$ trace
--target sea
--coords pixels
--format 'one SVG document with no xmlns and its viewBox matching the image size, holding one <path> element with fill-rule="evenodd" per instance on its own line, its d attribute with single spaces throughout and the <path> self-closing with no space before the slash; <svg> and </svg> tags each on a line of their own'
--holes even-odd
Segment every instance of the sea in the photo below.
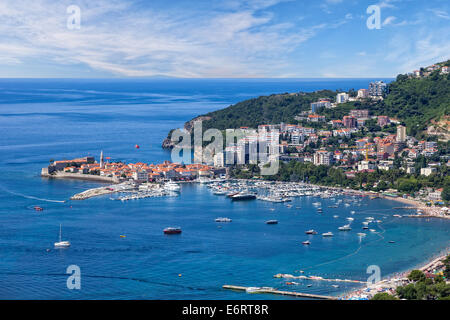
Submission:
<svg viewBox="0 0 450 320">
<path fill-rule="evenodd" d="M 283 290 L 337 296 L 358 288 L 361 284 L 273 278 L 278 273 L 367 281 L 376 269 L 383 278 L 416 267 L 450 247 L 449 220 L 398 218 L 392 216 L 409 212 L 393 209 L 403 204 L 390 200 L 337 196 L 334 200 L 311 197 L 295 198 L 290 208 L 284 204 L 258 201 L 231 202 L 227 197 L 214 195 L 204 184 L 184 184 L 178 197 L 149 198 L 125 202 L 111 200 L 109 195 L 81 201 L 69 201 L 72 195 L 104 184 L 77 180 L 51 180 L 40 177 L 40 169 L 48 165 L 51 159 L 69 159 L 91 155 L 98 160 L 101 152 L 112 161 L 159 163 L 171 159 L 171 153 L 160 146 L 170 129 L 179 127 L 195 116 L 223 108 L 243 100 L 263 95 L 324 89 L 341 90 L 367 88 L 370 81 L 379 79 L 41 79 L 0 79 L 0 299 L 299 299 L 290 297 L 223 290 L 222 285 L 257 287 L 267 286 Z M 68 249 L 55 249 L 53 245 L 58 239 L 61 224 L 63 240 L 72 242 Z M 376 232 L 362 230 L 362 222 L 369 216 L 382 221 L 370 225 Z M 182 235 L 166 236 L 163 229 L 170 226 L 182 227 Z M 337 228 L 347 223 L 346 217 L 353 217 L 352 232 L 339 232 Z M 213 220 L 218 217 L 230 217 L 232 223 L 218 224 Z M 349 201 L 350 205 L 331 208 L 338 200 Z M 316 229 L 320 235 L 306 236 L 305 230 Z M 314 202 L 321 202 L 323 213 L 319 214 L 314 206 Z M 324 239 L 320 233 L 330 231 L 336 236 Z M 277 225 L 264 224 L 269 219 L 279 220 Z M 300 243 L 308 239 L 312 242 L 308 247 Z M 42 206 L 43 211 L 34 211 L 33 206 Z M 356 234 L 363 231 L 368 235 L 362 238 Z"/>
</svg>

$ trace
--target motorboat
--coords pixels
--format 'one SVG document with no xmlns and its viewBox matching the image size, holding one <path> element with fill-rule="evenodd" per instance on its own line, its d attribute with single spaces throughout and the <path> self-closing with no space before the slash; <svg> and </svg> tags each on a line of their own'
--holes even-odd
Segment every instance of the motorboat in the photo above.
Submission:
<svg viewBox="0 0 450 320">
<path fill-rule="evenodd" d="M 337 229 L 340 231 L 350 231 L 352 230 L 349 224 L 342 226 Z"/>
<path fill-rule="evenodd" d="M 168 227 L 163 230 L 164 234 L 172 235 L 173 234 L 181 234 L 182 232 L 181 228 L 179 227 Z"/>
</svg>

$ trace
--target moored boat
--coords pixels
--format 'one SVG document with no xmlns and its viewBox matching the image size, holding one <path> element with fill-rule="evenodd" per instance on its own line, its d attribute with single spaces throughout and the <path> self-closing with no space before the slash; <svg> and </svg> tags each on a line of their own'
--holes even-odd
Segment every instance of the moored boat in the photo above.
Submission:
<svg viewBox="0 0 450 320">
<path fill-rule="evenodd" d="M 349 224 L 342 226 L 337 229 L 340 231 L 350 231 L 352 230 Z"/>
<path fill-rule="evenodd" d="M 70 247 L 71 243 L 68 241 L 62 241 L 62 227 L 60 223 L 59 241 L 54 243 L 54 247 L 57 248 L 63 248 Z"/>
<path fill-rule="evenodd" d="M 175 234 L 181 234 L 182 232 L 181 228 L 179 227 L 168 227 L 163 230 L 164 234 L 170 234 L 168 235 Z"/>
<path fill-rule="evenodd" d="M 234 195 L 231 197 L 232 201 L 236 201 L 251 200 L 256 199 L 256 195 L 251 193 L 243 192 L 241 193 L 237 193 L 239 194 Z"/>
</svg>

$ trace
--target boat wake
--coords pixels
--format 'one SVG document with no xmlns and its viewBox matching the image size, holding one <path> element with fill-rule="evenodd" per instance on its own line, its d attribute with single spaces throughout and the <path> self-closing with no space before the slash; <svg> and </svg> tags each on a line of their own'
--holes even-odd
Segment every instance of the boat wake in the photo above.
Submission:
<svg viewBox="0 0 450 320">
<path fill-rule="evenodd" d="M 58 203 L 64 203 L 67 201 L 65 200 L 56 200 L 40 198 L 34 196 L 26 195 L 9 190 L 4 187 L 0 185 L 0 189 L 10 194 L 21 197 L 25 198 L 30 199 L 47 202 Z"/>
</svg>

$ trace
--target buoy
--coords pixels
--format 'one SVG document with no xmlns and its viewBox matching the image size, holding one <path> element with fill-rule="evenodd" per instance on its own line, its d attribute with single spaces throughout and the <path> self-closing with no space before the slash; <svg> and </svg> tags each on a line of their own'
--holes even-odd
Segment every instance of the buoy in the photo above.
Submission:
<svg viewBox="0 0 450 320">
<path fill-rule="evenodd" d="M 120 235 L 120 238 L 126 238 L 126 236 L 124 235 Z"/>
<path fill-rule="evenodd" d="M 181 275 L 183 274 L 178 274 L 179 277 L 183 276 Z"/>
<path fill-rule="evenodd" d="M 136 144 L 135 147 L 137 149 L 141 148 L 140 147 L 140 146 Z"/>
</svg>

